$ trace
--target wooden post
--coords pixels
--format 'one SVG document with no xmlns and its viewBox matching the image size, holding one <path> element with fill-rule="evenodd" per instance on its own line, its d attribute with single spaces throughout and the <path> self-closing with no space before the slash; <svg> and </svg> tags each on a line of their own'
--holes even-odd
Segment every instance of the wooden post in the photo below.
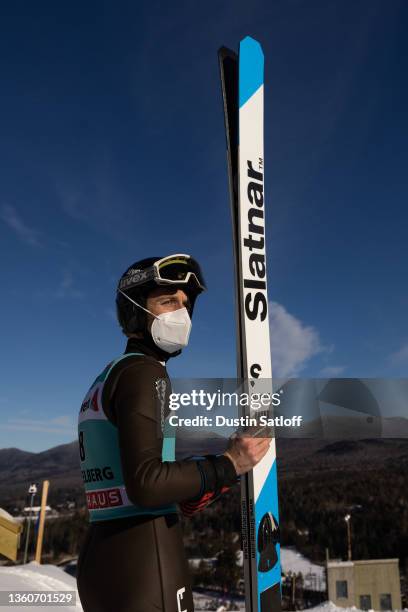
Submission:
<svg viewBox="0 0 408 612">
<path fill-rule="evenodd" d="M 330 548 L 326 547 L 326 562 L 325 569 L 326 589 L 326 594 L 328 600 L 329 598 L 329 579 L 328 566 L 330 558 L 329 555 L 329 549 Z"/>
<path fill-rule="evenodd" d="M 45 516 L 49 483 L 48 479 L 43 482 L 41 505 L 40 516 L 36 548 L 35 561 L 41 565 L 41 559 L 42 545 L 44 529 Z"/>
</svg>

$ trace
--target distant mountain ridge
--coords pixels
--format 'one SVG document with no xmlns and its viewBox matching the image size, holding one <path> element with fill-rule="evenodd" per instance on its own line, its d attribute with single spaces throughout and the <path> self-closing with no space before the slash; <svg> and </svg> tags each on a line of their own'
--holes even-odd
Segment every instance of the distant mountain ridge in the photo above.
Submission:
<svg viewBox="0 0 408 612">
<path fill-rule="evenodd" d="M 408 466 L 408 439 L 404 438 L 370 438 L 359 440 L 330 440 L 307 438 L 278 438 L 276 442 L 277 448 L 277 464 L 280 478 L 290 477 L 295 474 L 312 473 L 319 471 L 340 471 L 367 470 L 397 466 Z M 0 507 L 25 498 L 30 482 L 40 482 L 46 479 L 50 480 L 50 494 L 67 494 L 84 500 L 83 485 L 80 470 L 78 442 L 76 440 L 71 443 L 60 445 L 38 453 L 25 451 L 15 448 L 0 449 Z M 177 458 L 210 453 L 221 453 L 226 449 L 227 439 L 215 435 L 207 440 L 181 440 L 177 442 Z"/>
<path fill-rule="evenodd" d="M 15 448 L 8 448 L 0 449 L 0 506 L 8 505 L 12 503 L 21 504 L 25 498 L 30 482 L 41 482 L 46 479 L 50 480 L 50 491 L 51 499 L 59 492 L 65 491 L 69 492 L 78 491 L 82 488 L 82 481 L 80 470 L 78 442 L 74 441 L 70 443 L 57 446 L 38 453 L 25 451 Z"/>
</svg>

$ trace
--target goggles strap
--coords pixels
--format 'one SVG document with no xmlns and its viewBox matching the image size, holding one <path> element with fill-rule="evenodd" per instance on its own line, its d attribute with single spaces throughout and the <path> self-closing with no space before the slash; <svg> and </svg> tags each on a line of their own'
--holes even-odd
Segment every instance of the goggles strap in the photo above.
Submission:
<svg viewBox="0 0 408 612">
<path fill-rule="evenodd" d="M 117 290 L 130 301 L 137 306 L 142 309 L 149 314 L 155 318 L 158 319 L 159 317 L 154 314 L 150 311 L 139 304 L 131 298 L 125 293 L 120 289 Z"/>
</svg>

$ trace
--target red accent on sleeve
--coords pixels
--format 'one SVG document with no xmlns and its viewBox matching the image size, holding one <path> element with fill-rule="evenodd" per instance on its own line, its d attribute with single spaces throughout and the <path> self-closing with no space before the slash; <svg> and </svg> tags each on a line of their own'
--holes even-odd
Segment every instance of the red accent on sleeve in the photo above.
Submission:
<svg viewBox="0 0 408 612">
<path fill-rule="evenodd" d="M 180 508 L 184 516 L 190 517 L 206 508 L 209 505 L 215 500 L 214 496 L 214 492 L 207 492 L 198 500 L 182 502 L 180 505 Z M 230 487 L 224 486 L 221 490 L 220 495 L 228 491 Z"/>
</svg>

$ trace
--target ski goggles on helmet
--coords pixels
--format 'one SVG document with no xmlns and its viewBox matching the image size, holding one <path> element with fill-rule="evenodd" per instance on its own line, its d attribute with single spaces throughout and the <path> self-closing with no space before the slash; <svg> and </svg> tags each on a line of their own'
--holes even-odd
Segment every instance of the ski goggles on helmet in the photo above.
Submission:
<svg viewBox="0 0 408 612">
<path fill-rule="evenodd" d="M 168 256 L 156 261 L 149 267 L 142 270 L 136 270 L 131 274 L 121 279 L 118 289 L 128 289 L 140 286 L 152 281 L 159 285 L 182 285 L 187 284 L 193 281 L 201 291 L 206 290 L 205 282 L 198 262 L 190 256 L 185 254 L 176 254 Z"/>
</svg>

